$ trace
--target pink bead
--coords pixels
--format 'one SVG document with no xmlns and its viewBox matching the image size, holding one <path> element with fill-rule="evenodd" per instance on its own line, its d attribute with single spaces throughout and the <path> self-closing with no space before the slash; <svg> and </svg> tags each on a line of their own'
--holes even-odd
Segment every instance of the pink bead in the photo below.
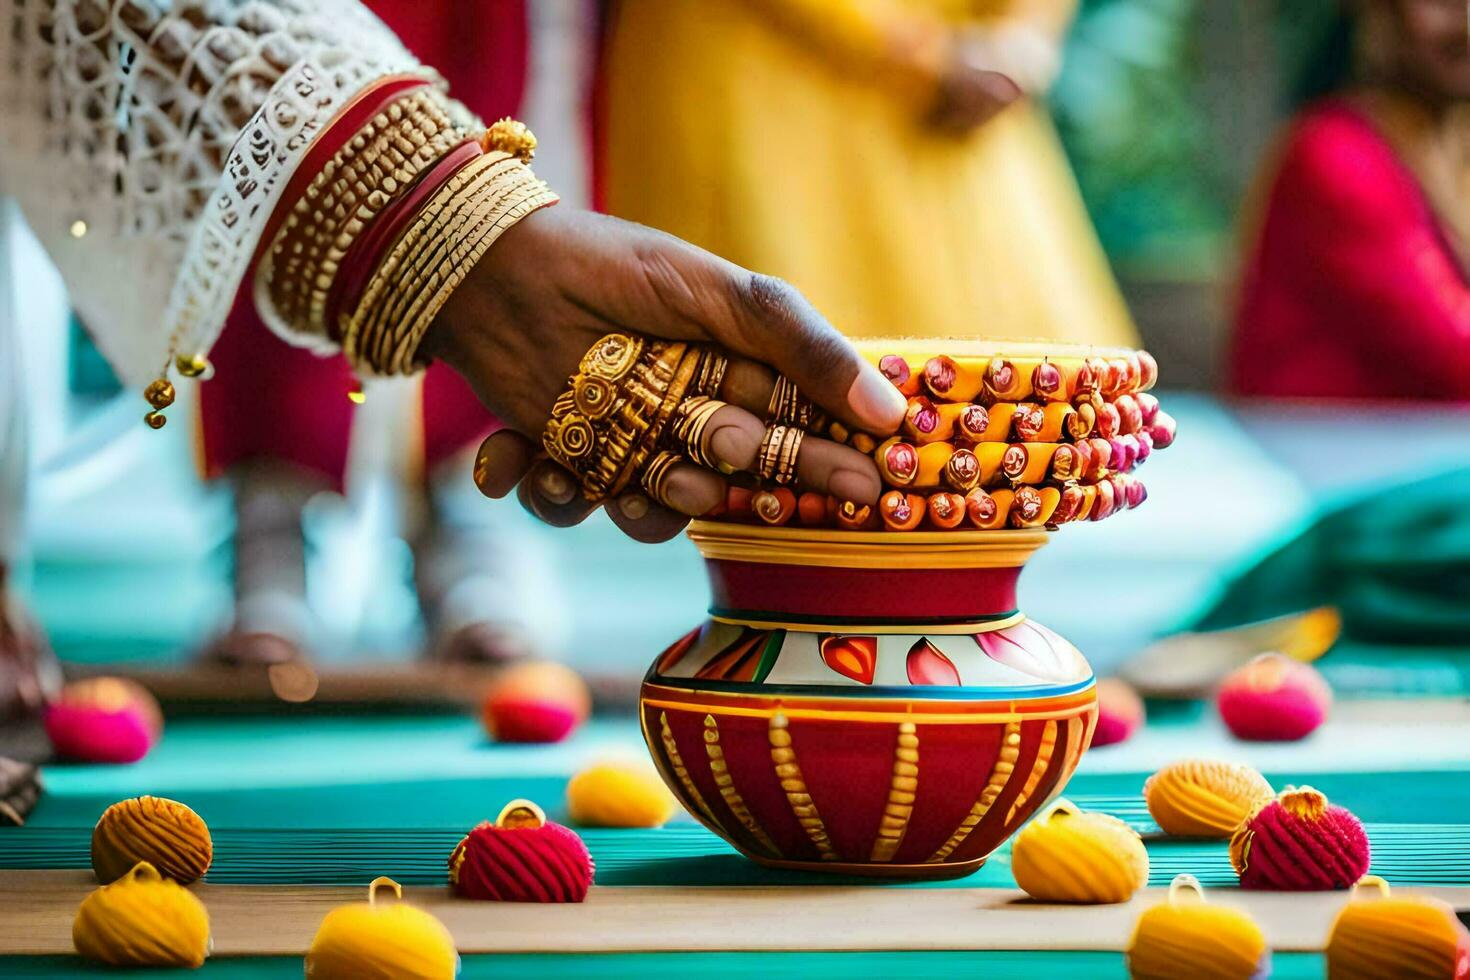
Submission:
<svg viewBox="0 0 1470 980">
<path fill-rule="evenodd" d="M 1290 788 L 1248 818 L 1233 836 L 1230 847 L 1231 861 L 1244 888 L 1297 891 L 1344 889 L 1350 887 L 1369 871 L 1370 846 L 1361 822 L 1346 808 L 1329 804 L 1324 795 L 1310 787 Z"/>
<path fill-rule="evenodd" d="M 1301 739 L 1312 733 L 1325 721 L 1332 702 L 1331 689 L 1319 673 L 1311 666 L 1276 653 L 1268 653 L 1258 657 L 1226 678 L 1217 696 L 1217 706 L 1222 720 L 1237 738 L 1254 741 L 1292 741 Z"/>
<path fill-rule="evenodd" d="M 1135 690 L 1125 682 L 1115 678 L 1108 678 L 1099 682 L 1097 688 L 1099 707 L 1099 715 L 1091 743 L 1093 748 L 1119 743 L 1128 739 L 1144 724 L 1145 717 L 1144 703 Z"/>
</svg>

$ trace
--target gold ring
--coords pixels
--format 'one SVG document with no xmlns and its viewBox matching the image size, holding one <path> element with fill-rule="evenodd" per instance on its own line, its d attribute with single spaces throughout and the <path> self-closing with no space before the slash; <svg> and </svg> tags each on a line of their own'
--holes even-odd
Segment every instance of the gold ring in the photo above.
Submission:
<svg viewBox="0 0 1470 980">
<path fill-rule="evenodd" d="M 729 365 L 729 358 L 713 349 L 706 348 L 701 351 L 699 364 L 689 388 L 691 394 L 697 396 L 717 397 Z"/>
<path fill-rule="evenodd" d="M 708 425 L 714 414 L 726 406 L 726 402 L 704 395 L 697 395 L 684 400 L 679 406 L 669 430 L 672 436 L 671 440 L 693 463 L 713 469 L 717 467 L 718 462 L 711 453 L 707 437 Z"/>
<path fill-rule="evenodd" d="M 617 494 L 641 472 L 693 379 L 705 351 L 679 342 L 656 341 L 630 334 L 609 334 L 598 340 L 583 357 L 566 390 L 557 399 L 543 436 L 543 445 L 549 455 L 577 476 L 585 499 L 595 504 Z"/>
<path fill-rule="evenodd" d="M 676 464 L 681 461 L 681 457 L 672 452 L 662 451 L 657 453 L 644 469 L 640 478 L 642 487 L 651 499 L 665 507 L 675 509 L 668 499 L 666 483 L 669 473 Z"/>
<path fill-rule="evenodd" d="M 793 482 L 796 476 L 796 464 L 804 431 L 794 426 L 772 424 L 767 426 L 757 457 L 757 475 L 764 481 L 773 481 L 779 485 Z"/>
<path fill-rule="evenodd" d="M 784 375 L 778 375 L 768 404 L 767 417 L 772 422 L 796 426 L 807 431 L 819 431 L 825 427 L 827 421 L 825 416 L 810 399 L 800 392 L 793 381 Z"/>
</svg>

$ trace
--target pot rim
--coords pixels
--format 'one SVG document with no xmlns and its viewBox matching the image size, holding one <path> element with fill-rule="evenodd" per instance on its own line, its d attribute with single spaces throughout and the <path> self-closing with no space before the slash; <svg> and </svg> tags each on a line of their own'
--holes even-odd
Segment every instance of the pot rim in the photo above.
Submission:
<svg viewBox="0 0 1470 980">
<path fill-rule="evenodd" d="M 1085 358 L 1090 357 L 1117 358 L 1137 353 L 1137 349 L 1123 346 L 1104 346 L 1052 341 L 1039 338 L 1022 338 L 1004 339 L 965 337 L 934 338 L 930 337 L 879 337 L 855 339 L 851 341 L 863 357 L 874 362 L 886 355 L 895 354 L 909 359 L 945 355 L 956 359 L 977 358 L 989 359 L 996 356 L 1019 357 Z"/>
<path fill-rule="evenodd" d="M 889 532 L 883 531 L 852 531 L 786 526 L 777 527 L 695 519 L 686 533 L 705 559 L 770 564 L 879 569 L 912 568 L 936 569 L 985 568 L 1014 568 L 1023 565 L 1035 551 L 1047 543 L 1050 531 L 1042 529 Z"/>
</svg>

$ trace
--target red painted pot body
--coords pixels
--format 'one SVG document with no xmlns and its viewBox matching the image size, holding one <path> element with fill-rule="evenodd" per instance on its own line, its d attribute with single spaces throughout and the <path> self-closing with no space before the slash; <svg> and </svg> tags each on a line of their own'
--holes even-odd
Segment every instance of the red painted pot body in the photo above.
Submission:
<svg viewBox="0 0 1470 980">
<path fill-rule="evenodd" d="M 690 532 L 706 557 L 714 598 L 710 620 L 664 651 L 645 678 L 640 707 L 645 738 L 665 781 L 692 814 L 747 856 L 763 864 L 895 877 L 949 877 L 970 873 L 1038 808 L 1060 793 L 1090 740 L 1097 716 L 1093 674 L 1074 646 L 1016 610 L 1015 583 L 1024 560 L 1045 540 L 1045 532 L 1017 531 L 892 535 L 762 528 L 700 522 Z"/>
</svg>

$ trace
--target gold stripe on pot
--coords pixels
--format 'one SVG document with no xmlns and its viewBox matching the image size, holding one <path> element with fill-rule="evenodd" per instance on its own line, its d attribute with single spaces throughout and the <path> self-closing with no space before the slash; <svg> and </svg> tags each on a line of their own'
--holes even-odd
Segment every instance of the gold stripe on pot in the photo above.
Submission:
<svg viewBox="0 0 1470 980">
<path fill-rule="evenodd" d="M 718 826 L 713 814 L 697 787 L 693 782 L 683 761 L 670 727 L 666 711 L 660 711 L 660 737 L 670 764 L 676 777 L 681 785 L 711 826 Z"/>
<path fill-rule="evenodd" d="M 979 531 L 917 531 L 898 534 L 785 526 L 771 527 L 695 519 L 686 533 L 706 559 L 739 561 L 767 564 L 892 570 L 910 568 L 934 569 L 1017 568 L 1048 540 L 1048 532 L 1041 529 Z"/>
<path fill-rule="evenodd" d="M 792 745 L 788 719 L 783 713 L 777 712 L 772 716 L 768 730 L 772 760 L 776 773 L 793 813 L 824 861 L 840 860 L 840 856 L 834 849 L 814 801 L 809 793 Z"/>
<path fill-rule="evenodd" d="M 928 859 L 926 863 L 938 863 L 944 861 L 964 842 L 975 827 L 981 822 L 1004 790 L 1012 775 L 1020 752 L 1021 739 L 1020 722 L 1012 721 L 1007 724 L 1003 736 L 1001 748 L 985 787 L 967 815 L 946 843 Z"/>
<path fill-rule="evenodd" d="M 1020 624 L 1026 620 L 1025 614 L 1018 611 L 1005 617 L 964 623 L 939 624 L 891 623 L 852 623 L 789 622 L 778 620 L 748 620 L 730 616 L 710 614 L 709 618 L 713 622 L 762 630 L 783 630 L 807 633 L 910 635 L 920 632 L 933 635 L 959 635 L 970 636 L 1002 629 Z"/>
<path fill-rule="evenodd" d="M 913 722 L 904 722 L 899 725 L 889 794 L 870 859 L 875 862 L 889 862 L 898 849 L 906 832 L 913 809 L 918 784 L 919 742 Z"/>
<path fill-rule="evenodd" d="M 1031 771 L 1021 791 L 1012 804 L 1006 818 L 1007 824 L 1011 821 L 1035 791 L 1050 764 L 1053 757 L 1057 741 L 1057 720 L 1048 720 L 1045 726 L 1038 752 Z"/>
<path fill-rule="evenodd" d="M 1055 782 L 1045 801 L 1037 808 L 1038 812 L 1044 811 L 1052 801 L 1059 797 L 1081 759 L 1083 752 L 1083 738 L 1087 724 L 1084 715 L 1067 721 L 1067 748 L 1063 759 L 1067 760 L 1060 776 Z"/>
<path fill-rule="evenodd" d="M 712 715 L 706 715 L 704 737 L 710 768 L 722 797 L 732 814 L 743 827 L 774 857 L 782 857 L 780 852 L 749 811 L 734 784 L 733 777 L 724 758 L 723 750 L 719 743 L 719 732 L 717 723 Z"/>
</svg>

